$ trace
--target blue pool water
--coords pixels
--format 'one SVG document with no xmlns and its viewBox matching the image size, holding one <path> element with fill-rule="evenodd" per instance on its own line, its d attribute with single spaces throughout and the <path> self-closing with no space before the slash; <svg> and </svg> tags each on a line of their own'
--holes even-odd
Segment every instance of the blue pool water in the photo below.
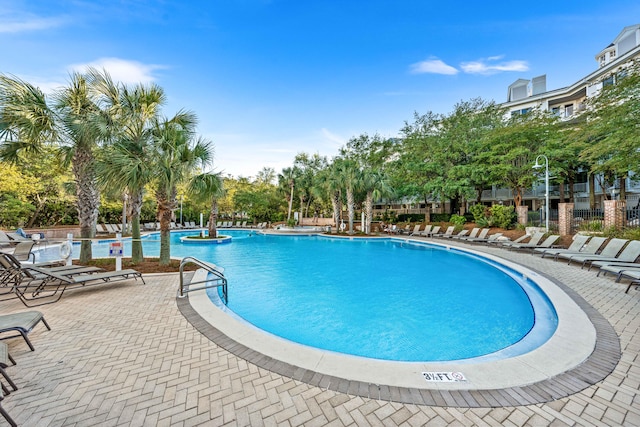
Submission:
<svg viewBox="0 0 640 427">
<path fill-rule="evenodd" d="M 402 361 L 434 361 L 468 359 L 502 351 L 509 355 L 526 352 L 539 345 L 551 336 L 557 323 L 553 307 L 535 284 L 506 268 L 473 255 L 425 244 L 412 244 L 396 239 L 335 239 L 318 236 L 270 236 L 241 231 L 224 230 L 224 234 L 233 235 L 232 243 L 219 245 L 181 244 L 178 237 L 193 233 L 172 233 L 171 256 L 192 256 L 223 266 L 229 283 L 229 307 L 234 313 L 261 329 L 295 342 L 331 351 L 372 358 Z M 156 256 L 159 252 L 159 235 L 155 234 L 144 240 L 145 256 Z M 94 245 L 94 256 L 106 256 L 107 244 Z M 124 255 L 131 252 L 127 242 Z"/>
</svg>

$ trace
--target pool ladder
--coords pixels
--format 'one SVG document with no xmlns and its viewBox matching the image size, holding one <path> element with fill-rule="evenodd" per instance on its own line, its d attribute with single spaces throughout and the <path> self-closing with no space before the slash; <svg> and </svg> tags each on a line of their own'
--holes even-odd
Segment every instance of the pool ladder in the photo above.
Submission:
<svg viewBox="0 0 640 427">
<path fill-rule="evenodd" d="M 178 298 L 182 298 L 186 296 L 185 294 L 189 292 L 199 290 L 211 288 L 216 288 L 221 289 L 221 298 L 225 306 L 228 302 L 227 280 L 224 275 L 224 269 L 213 264 L 198 259 L 193 257 L 186 257 L 182 259 L 179 267 L 180 277 L 180 285 L 178 293 Z M 185 282 L 184 275 L 184 267 L 189 264 L 194 264 L 208 272 L 205 279 L 194 282 L 192 281 Z M 200 284 L 204 284 L 203 286 L 193 287 L 193 285 L 198 285 Z"/>
</svg>

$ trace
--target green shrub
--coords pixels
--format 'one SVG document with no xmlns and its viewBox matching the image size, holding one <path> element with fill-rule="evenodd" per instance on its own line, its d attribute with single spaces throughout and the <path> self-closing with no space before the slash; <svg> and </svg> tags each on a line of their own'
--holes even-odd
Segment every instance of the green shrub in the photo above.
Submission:
<svg viewBox="0 0 640 427">
<path fill-rule="evenodd" d="M 474 222 L 478 223 L 483 220 L 486 220 L 488 215 L 488 210 L 486 206 L 479 204 L 475 204 L 477 205 L 474 205 L 469 208 L 469 212 L 473 215 Z"/>
<path fill-rule="evenodd" d="M 461 226 L 465 224 L 466 223 L 466 219 L 464 216 L 455 214 L 450 216 L 449 222 L 450 222 L 456 226 Z"/>
<path fill-rule="evenodd" d="M 431 218 L 431 222 L 449 222 L 451 215 L 447 213 L 432 213 L 430 217 Z"/>
<path fill-rule="evenodd" d="M 493 205 L 490 209 L 490 216 L 494 225 L 500 228 L 509 229 L 517 220 L 517 215 L 513 206 L 497 205 Z"/>
<path fill-rule="evenodd" d="M 425 215 L 423 214 L 399 214 L 397 218 L 397 222 L 423 222 L 425 219 Z"/>
</svg>

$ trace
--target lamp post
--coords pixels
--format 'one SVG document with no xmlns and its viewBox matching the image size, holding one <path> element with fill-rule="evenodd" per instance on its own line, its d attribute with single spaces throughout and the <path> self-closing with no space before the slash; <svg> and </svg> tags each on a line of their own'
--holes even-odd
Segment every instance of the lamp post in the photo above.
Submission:
<svg viewBox="0 0 640 427">
<path fill-rule="evenodd" d="M 542 158 L 545 160 L 545 223 L 546 231 L 549 232 L 549 163 L 548 158 L 544 155 L 537 155 L 535 162 L 534 169 L 538 169 L 543 166 L 539 163 L 539 159 Z"/>
</svg>

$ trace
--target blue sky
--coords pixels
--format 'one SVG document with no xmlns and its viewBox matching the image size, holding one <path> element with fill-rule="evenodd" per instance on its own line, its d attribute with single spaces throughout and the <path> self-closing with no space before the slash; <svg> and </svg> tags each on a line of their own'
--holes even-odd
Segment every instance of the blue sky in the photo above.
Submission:
<svg viewBox="0 0 640 427">
<path fill-rule="evenodd" d="M 28 80 L 46 91 L 66 83 L 70 71 L 90 65 L 107 69 L 115 79 L 128 83 L 154 82 L 165 88 L 169 101 L 163 112 L 169 117 L 182 108 L 194 111 L 200 119 L 199 133 L 215 144 L 215 169 L 236 176 L 253 176 L 264 167 L 273 167 L 277 172 L 291 164 L 297 152 L 317 153 L 331 157 L 352 137 L 365 133 L 396 136 L 406 120 L 411 121 L 414 113 L 448 113 L 458 101 L 479 97 L 505 102 L 508 86 L 517 79 L 547 74 L 547 90 L 568 86 L 598 67 L 594 56 L 617 36 L 623 27 L 640 23 L 640 1 L 539 1 L 534 3 L 406 0 L 335 1 L 331 0 L 215 0 L 113 1 L 0 0 L 0 72 Z"/>
</svg>

